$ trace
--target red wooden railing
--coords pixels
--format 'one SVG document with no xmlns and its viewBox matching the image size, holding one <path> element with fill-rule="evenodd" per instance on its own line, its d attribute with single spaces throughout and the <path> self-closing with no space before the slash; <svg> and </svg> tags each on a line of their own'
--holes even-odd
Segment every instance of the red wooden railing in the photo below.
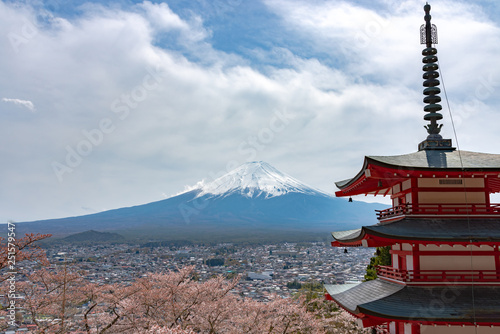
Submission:
<svg viewBox="0 0 500 334">
<path fill-rule="evenodd" d="M 406 215 L 461 215 L 465 216 L 470 215 L 500 215 L 500 204 L 433 204 L 409 204 L 405 205 L 401 205 L 383 210 L 376 210 L 378 219 L 382 220 L 399 216 Z"/>
<path fill-rule="evenodd" d="M 386 277 L 386 278 L 390 278 L 402 281 L 407 281 L 408 279 L 408 271 L 399 270 L 399 269 L 388 266 L 377 266 L 377 276 Z"/>
<path fill-rule="evenodd" d="M 483 282 L 500 282 L 500 271 L 492 270 L 421 270 L 417 271 L 413 270 L 401 270 L 388 266 L 377 266 L 377 276 L 384 277 L 406 282 L 472 282 L 478 283 Z"/>
</svg>

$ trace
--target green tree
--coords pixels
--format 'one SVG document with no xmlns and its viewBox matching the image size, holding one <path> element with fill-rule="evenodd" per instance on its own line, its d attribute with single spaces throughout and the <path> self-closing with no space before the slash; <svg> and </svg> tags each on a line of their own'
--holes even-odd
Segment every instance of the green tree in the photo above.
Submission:
<svg viewBox="0 0 500 334">
<path fill-rule="evenodd" d="M 375 254 L 375 256 L 370 259 L 370 262 L 367 268 L 365 276 L 365 281 L 373 280 L 377 278 L 377 269 L 376 271 L 377 266 L 391 265 L 391 261 L 390 246 L 384 247 L 377 247 Z"/>
<path fill-rule="evenodd" d="M 238 277 L 238 273 L 234 271 L 229 271 L 231 272 L 226 273 L 225 278 L 228 279 L 236 279 L 234 278 Z"/>
<path fill-rule="evenodd" d="M 290 289 L 300 289 L 302 286 L 302 284 L 295 279 L 294 281 L 290 282 L 287 283 L 287 287 Z"/>
<path fill-rule="evenodd" d="M 319 282 L 312 281 L 310 282 L 302 283 L 300 288 L 298 292 L 298 295 L 304 296 L 306 301 L 309 302 L 314 299 L 318 299 L 319 297 L 323 298 L 325 292 L 323 284 Z"/>
<path fill-rule="evenodd" d="M 211 259 L 207 259 L 205 263 L 209 266 L 223 266 L 225 261 L 225 259 L 223 258 L 213 258 Z"/>
</svg>

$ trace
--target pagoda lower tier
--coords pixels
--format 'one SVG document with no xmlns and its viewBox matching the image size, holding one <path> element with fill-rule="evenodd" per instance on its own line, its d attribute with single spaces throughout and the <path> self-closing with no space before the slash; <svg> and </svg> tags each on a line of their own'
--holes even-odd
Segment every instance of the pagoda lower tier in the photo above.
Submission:
<svg viewBox="0 0 500 334">
<path fill-rule="evenodd" d="M 349 231 L 332 232 L 334 247 L 390 247 L 391 265 L 377 267 L 377 280 L 364 282 L 359 284 L 325 285 L 327 292 L 326 298 L 334 301 L 357 318 L 363 327 L 374 327 L 384 325 L 388 333 L 400 334 L 469 333 L 500 333 L 500 218 L 471 217 L 467 218 L 442 218 L 437 215 L 433 217 L 419 217 L 403 216 L 396 220 L 391 220 Z"/>
<path fill-rule="evenodd" d="M 387 281 L 382 278 L 357 284 L 339 285 L 325 285 L 327 292 L 327 299 L 334 300 L 343 308 L 358 318 L 358 322 L 364 327 L 371 327 L 386 324 L 390 333 L 413 334 L 445 334 L 449 333 L 458 334 L 474 333 L 487 334 L 500 333 L 500 311 L 500 286 L 453 285 L 455 284 L 435 286 L 409 286 Z"/>
</svg>

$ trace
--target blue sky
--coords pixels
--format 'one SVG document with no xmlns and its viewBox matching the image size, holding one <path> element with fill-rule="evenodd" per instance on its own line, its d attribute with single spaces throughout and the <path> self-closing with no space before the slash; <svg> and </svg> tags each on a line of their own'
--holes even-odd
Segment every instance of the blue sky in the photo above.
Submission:
<svg viewBox="0 0 500 334">
<path fill-rule="evenodd" d="M 365 155 L 391 155 L 411 153 L 426 136 L 423 119 L 421 53 L 418 30 L 423 21 L 423 1 L 319 1 L 291 0 L 93 1 L 0 1 L 0 47 L 3 57 L 0 67 L 0 127 L 2 163 L 0 167 L 0 221 L 19 221 L 79 215 L 156 201 L 179 193 L 203 179 L 207 181 L 247 161 L 262 160 L 312 186 L 333 194 L 335 181 L 353 177 L 360 169 Z M 439 31 L 438 54 L 461 149 L 499 154 L 500 82 L 500 10 L 496 0 L 476 1 L 431 1 L 433 20 Z M 448 111 L 445 107 L 442 135 L 455 141 Z"/>
</svg>

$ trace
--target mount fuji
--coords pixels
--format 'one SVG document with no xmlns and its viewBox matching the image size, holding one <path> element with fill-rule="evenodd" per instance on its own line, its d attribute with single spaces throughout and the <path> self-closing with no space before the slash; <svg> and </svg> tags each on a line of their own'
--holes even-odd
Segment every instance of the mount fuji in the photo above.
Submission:
<svg viewBox="0 0 500 334">
<path fill-rule="evenodd" d="M 130 238 L 141 236 L 151 239 L 188 239 L 203 240 L 207 238 L 221 240 L 238 238 L 243 239 L 247 236 L 259 236 L 317 233 L 324 233 L 328 238 L 328 232 L 333 230 L 357 228 L 363 224 L 376 223 L 374 209 L 384 209 L 386 205 L 353 201 L 351 204 L 345 199 L 335 197 L 305 184 L 290 176 L 279 171 L 267 163 L 261 161 L 246 163 L 211 182 L 200 182 L 191 189 L 168 199 L 141 205 L 111 210 L 94 214 L 82 216 L 21 223 L 16 228 L 22 232 L 51 233 L 57 237 L 90 230 L 109 231 L 117 232 Z"/>
<path fill-rule="evenodd" d="M 208 184 L 201 184 L 199 188 L 200 192 L 196 197 L 200 197 L 207 196 L 207 198 L 225 197 L 237 194 L 250 198 L 253 198 L 262 196 L 266 199 L 293 193 L 298 193 L 316 196 L 325 196 L 329 197 L 329 195 L 304 184 L 292 177 L 277 170 L 266 162 L 259 161 L 246 163 Z"/>
</svg>

